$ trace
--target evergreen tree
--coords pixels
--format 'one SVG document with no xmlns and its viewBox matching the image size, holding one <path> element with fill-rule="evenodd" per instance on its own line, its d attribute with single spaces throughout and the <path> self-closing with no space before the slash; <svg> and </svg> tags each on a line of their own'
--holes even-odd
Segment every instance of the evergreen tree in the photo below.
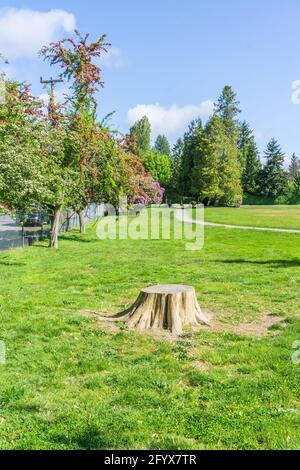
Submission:
<svg viewBox="0 0 300 470">
<path fill-rule="evenodd" d="M 165 155 L 170 156 L 171 152 L 169 143 L 167 137 L 164 135 L 158 135 L 158 136 L 155 143 L 155 150 L 161 154 Z"/>
<path fill-rule="evenodd" d="M 231 142 L 229 141 L 224 151 L 221 161 L 220 171 L 221 175 L 221 180 L 220 185 L 222 196 L 220 199 L 220 203 L 222 206 L 233 207 L 239 207 L 242 203 L 243 197 L 243 193 L 241 185 L 241 178 L 240 165 L 238 159 L 238 154 L 236 146 Z"/>
<path fill-rule="evenodd" d="M 139 120 L 131 127 L 130 132 L 130 137 L 134 140 L 140 154 L 141 153 L 146 152 L 150 150 L 151 129 L 151 125 L 147 116 L 144 116 L 143 118 Z"/>
<path fill-rule="evenodd" d="M 220 119 L 217 115 L 214 115 L 205 126 L 204 130 L 200 135 L 195 147 L 194 166 L 192 173 L 192 193 L 195 194 L 200 201 L 204 201 L 208 205 L 214 203 L 222 196 L 220 188 L 220 161 L 225 142 L 224 127 Z"/>
<path fill-rule="evenodd" d="M 241 111 L 239 107 L 239 101 L 237 101 L 236 93 L 234 91 L 231 86 L 225 86 L 222 91 L 217 103 L 215 105 L 215 112 L 220 118 L 224 125 L 225 132 L 227 136 L 237 140 L 239 131 L 239 123 L 238 116 Z"/>
<path fill-rule="evenodd" d="M 171 186 L 174 191 L 179 191 L 179 180 L 182 163 L 184 147 L 184 143 L 182 139 L 180 137 L 175 144 L 172 151 L 171 157 L 172 173 L 172 177 L 170 183 Z"/>
<path fill-rule="evenodd" d="M 246 163 L 247 157 L 247 153 L 249 146 L 250 142 L 254 139 L 253 132 L 250 127 L 246 121 L 243 121 L 240 127 L 240 128 L 237 145 L 240 153 L 240 158 L 241 166 L 244 170 Z"/>
<path fill-rule="evenodd" d="M 179 168 L 182 162 L 184 147 L 184 143 L 182 139 L 180 137 L 176 142 L 173 148 L 171 156 L 171 159 L 173 163 L 174 167 L 178 167 Z"/>
<path fill-rule="evenodd" d="M 179 179 L 179 190 L 182 195 L 187 196 L 193 195 L 192 194 L 191 190 L 192 186 L 192 174 L 194 166 L 194 162 L 196 150 L 197 143 L 203 131 L 202 123 L 200 119 L 192 121 L 187 132 L 184 134 L 183 144 L 182 161 Z"/>
<path fill-rule="evenodd" d="M 273 138 L 269 143 L 265 152 L 266 163 L 260 174 L 259 181 L 260 179 L 260 191 L 262 195 L 269 197 L 275 198 L 285 194 L 287 190 L 288 180 L 286 172 L 284 170 L 284 164 L 285 156 L 281 149 L 279 143 Z"/>
<path fill-rule="evenodd" d="M 253 136 L 253 132 L 249 125 L 246 121 L 243 121 L 240 126 L 240 131 L 238 141 L 238 148 L 240 151 L 246 146 L 249 141 Z"/>
<path fill-rule="evenodd" d="M 298 199 L 300 196 L 300 175 L 299 175 L 295 177 L 293 187 L 293 195 L 297 197 Z"/>
<path fill-rule="evenodd" d="M 300 177 L 300 161 L 298 157 L 297 157 L 295 153 L 293 153 L 291 160 L 291 162 L 289 168 L 289 176 L 291 180 L 292 181 L 294 181 L 299 175 Z"/>
<path fill-rule="evenodd" d="M 242 183 L 243 191 L 247 193 L 253 194 L 257 191 L 258 185 L 258 175 L 261 169 L 261 166 L 257 146 L 254 137 L 253 132 L 250 127 L 245 120 L 241 125 L 237 144 L 239 152 L 239 160 L 241 165 L 242 175 Z"/>
<path fill-rule="evenodd" d="M 250 194 L 255 194 L 258 189 L 258 184 L 259 174 L 261 169 L 261 165 L 258 151 L 257 146 L 253 137 L 249 141 L 244 147 L 245 163 L 243 170 L 242 177 L 242 183 L 243 191 Z"/>
<path fill-rule="evenodd" d="M 208 204 L 212 203 L 216 205 L 221 204 L 229 206 L 240 205 L 242 197 L 240 166 L 238 159 L 238 151 L 235 142 L 230 139 L 226 133 L 225 127 L 219 116 L 215 114 L 208 122 L 197 143 L 194 161 L 195 165 L 192 174 L 192 192 L 198 195 L 200 199 Z"/>
<path fill-rule="evenodd" d="M 230 138 L 228 136 L 225 128 L 225 134 L 226 138 L 222 153 L 219 170 L 220 178 L 220 187 L 221 193 L 220 204 L 229 207 L 237 207 L 241 206 L 243 193 L 241 183 L 241 166 L 239 160 L 239 153 L 235 142 Z"/>
</svg>

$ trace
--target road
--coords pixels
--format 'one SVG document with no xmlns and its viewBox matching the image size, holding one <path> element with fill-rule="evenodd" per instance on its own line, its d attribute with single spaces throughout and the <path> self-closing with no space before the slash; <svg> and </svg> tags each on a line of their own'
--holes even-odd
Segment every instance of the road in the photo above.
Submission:
<svg viewBox="0 0 300 470">
<path fill-rule="evenodd" d="M 10 248 L 22 246 L 21 227 L 17 226 L 15 222 L 11 217 L 7 216 L 0 216 L 0 251 L 5 251 Z"/>
<path fill-rule="evenodd" d="M 16 225 L 15 221 L 9 216 L 5 215 L 6 216 L 0 216 L 0 235 L 2 238 L 3 234 L 2 232 L 10 231 L 8 232 L 18 232 L 22 229 L 20 227 Z"/>
</svg>

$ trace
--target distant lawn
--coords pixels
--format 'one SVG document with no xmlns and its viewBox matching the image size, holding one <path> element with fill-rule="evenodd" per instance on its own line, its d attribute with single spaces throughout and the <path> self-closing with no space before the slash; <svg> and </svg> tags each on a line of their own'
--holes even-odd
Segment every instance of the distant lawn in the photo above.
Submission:
<svg viewBox="0 0 300 470">
<path fill-rule="evenodd" d="M 205 248 L 201 251 L 185 251 L 183 241 L 98 241 L 92 228 L 86 237 L 73 233 L 62 236 L 58 252 L 51 252 L 41 243 L 36 247 L 14 250 L 0 255 L 0 339 L 5 341 L 7 348 L 7 365 L 0 365 L 0 449 L 7 449 L 239 449 L 300 449 L 299 413 L 300 409 L 300 365 L 294 365 L 291 359 L 293 342 L 300 339 L 300 239 L 298 235 L 206 228 Z M 96 320 L 81 316 L 80 312 L 87 309 L 103 312 L 118 312 L 134 301 L 141 287 L 154 284 L 171 282 L 195 285 L 200 304 L 214 313 L 215 319 L 224 324 L 227 331 L 215 330 L 190 333 L 181 341 L 173 342 L 124 329 L 118 332 L 107 331 Z M 285 317 L 286 329 L 280 325 L 272 330 L 275 335 L 259 338 L 230 333 L 231 326 L 254 320 L 266 314 Z M 221 209 L 208 209 L 207 214 L 223 214 Z M 227 212 L 246 214 L 248 207 Z M 281 227 L 283 218 L 281 214 L 273 223 Z M 255 217 L 249 212 L 249 219 L 244 223 L 252 224 Z M 291 214 L 288 207 L 285 213 L 286 224 Z M 264 226 L 268 215 L 261 215 Z"/>
<path fill-rule="evenodd" d="M 208 222 L 237 225 L 249 225 L 257 227 L 283 228 L 292 229 L 300 229 L 300 205 L 290 206 L 279 206 L 243 206 L 239 209 L 235 208 L 207 208 L 205 211 L 205 220 Z"/>
</svg>

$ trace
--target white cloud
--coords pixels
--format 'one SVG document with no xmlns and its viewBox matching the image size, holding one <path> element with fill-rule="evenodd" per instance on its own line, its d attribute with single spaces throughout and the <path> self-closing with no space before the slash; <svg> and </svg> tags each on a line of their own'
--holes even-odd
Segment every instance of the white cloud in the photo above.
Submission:
<svg viewBox="0 0 300 470">
<path fill-rule="evenodd" d="M 0 51 L 5 57 L 10 59 L 21 58 L 34 58 L 43 45 L 47 45 L 52 41 L 60 34 L 64 32 L 70 32 L 74 30 L 76 26 L 76 20 L 74 14 L 61 10 L 56 9 L 45 12 L 30 10 L 10 8 L 0 8 Z"/>
<path fill-rule="evenodd" d="M 127 61 L 125 57 L 123 55 L 121 49 L 114 47 L 110 47 L 107 53 L 104 53 L 101 57 L 100 62 L 103 66 L 111 68 L 117 68 L 121 67 L 125 65 Z"/>
<path fill-rule="evenodd" d="M 68 94 L 69 89 L 65 86 L 62 87 L 54 90 L 55 101 L 58 103 L 62 104 L 65 103 L 66 99 L 65 95 Z M 48 106 L 49 102 L 49 93 L 45 92 L 39 96 L 39 99 L 43 101 L 45 104 L 45 106 Z"/>
<path fill-rule="evenodd" d="M 4 66 L 0 66 L 0 73 L 2 73 L 7 77 L 5 78 L 11 79 L 15 77 L 16 73 L 16 72 L 15 68 L 10 65 L 5 64 Z"/>
<path fill-rule="evenodd" d="M 49 94 L 45 93 L 44 93 L 40 95 L 39 98 L 39 99 L 45 103 L 45 105 L 48 105 L 49 101 Z"/>
<path fill-rule="evenodd" d="M 163 134 L 170 135 L 175 134 L 186 129 L 190 121 L 198 117 L 204 118 L 209 116 L 213 113 L 214 103 L 210 99 L 197 105 L 189 105 L 181 107 L 174 105 L 168 108 L 163 107 L 159 104 L 143 105 L 138 105 L 135 107 L 128 110 L 127 119 L 129 126 L 146 115 L 149 119 L 152 127 L 153 135 Z"/>
<path fill-rule="evenodd" d="M 259 131 L 254 131 L 253 134 L 256 141 L 261 141 L 267 136 L 265 132 Z"/>
</svg>

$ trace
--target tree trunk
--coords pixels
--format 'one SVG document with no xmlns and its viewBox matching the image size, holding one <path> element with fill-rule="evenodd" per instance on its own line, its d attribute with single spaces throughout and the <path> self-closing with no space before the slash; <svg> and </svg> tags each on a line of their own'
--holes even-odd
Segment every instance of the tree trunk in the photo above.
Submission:
<svg viewBox="0 0 300 470">
<path fill-rule="evenodd" d="M 135 303 L 127 310 L 113 317 L 105 317 L 106 320 L 117 321 L 123 321 L 131 328 L 136 328 L 142 330 L 159 330 L 166 329 L 170 331 L 175 335 L 181 335 L 184 327 L 192 326 L 196 327 L 202 324 L 209 325 L 209 321 L 202 312 L 196 298 L 196 294 L 194 288 L 189 286 L 175 285 L 161 285 L 143 289 Z"/>
<path fill-rule="evenodd" d="M 85 219 L 84 210 L 78 212 L 80 228 L 80 232 L 81 234 L 85 234 L 86 232 L 86 228 Z"/>
<path fill-rule="evenodd" d="M 59 248 L 58 247 L 58 237 L 60 220 L 61 212 L 61 207 L 56 207 L 54 210 L 53 215 L 51 219 L 51 229 L 50 242 L 49 247 L 55 249 Z"/>
<path fill-rule="evenodd" d="M 69 232 L 70 228 L 70 218 L 69 211 L 67 211 L 66 216 L 66 220 L 65 231 L 68 232 Z"/>
</svg>

